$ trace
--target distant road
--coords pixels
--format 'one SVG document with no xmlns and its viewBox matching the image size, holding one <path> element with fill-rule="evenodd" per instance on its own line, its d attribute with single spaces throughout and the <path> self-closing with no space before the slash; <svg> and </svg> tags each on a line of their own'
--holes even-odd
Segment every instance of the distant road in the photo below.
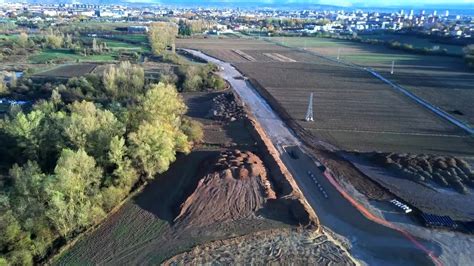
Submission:
<svg viewBox="0 0 474 266">
<path fill-rule="evenodd" d="M 324 226 L 334 232 L 346 238 L 352 246 L 350 251 L 353 256 L 371 265 L 422 265 L 433 264 L 427 253 L 414 245 L 410 239 L 396 231 L 366 218 L 358 209 L 351 204 L 323 174 L 314 161 L 300 149 L 301 143 L 298 139 L 258 93 L 231 64 L 221 61 L 195 50 L 182 49 L 207 61 L 215 64 L 221 67 L 220 75 L 227 80 L 245 104 L 252 112 L 275 146 L 279 151 L 282 160 L 295 179 L 300 189 Z M 439 248 L 433 243 L 422 240 L 418 240 L 424 247 L 437 253 Z M 308 175 L 308 171 L 314 174 L 314 179 Z"/>
</svg>

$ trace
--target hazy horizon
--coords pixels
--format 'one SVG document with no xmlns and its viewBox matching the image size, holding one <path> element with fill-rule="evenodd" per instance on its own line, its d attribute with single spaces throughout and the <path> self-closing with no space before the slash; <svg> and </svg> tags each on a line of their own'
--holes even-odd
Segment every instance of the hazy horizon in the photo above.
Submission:
<svg viewBox="0 0 474 266">
<path fill-rule="evenodd" d="M 455 7 L 457 6 L 470 7 L 474 9 L 474 0 L 447 1 L 445 0 L 421 0 L 419 1 L 403 0 L 387 2 L 382 2 L 375 0 L 369 0 L 365 1 L 357 0 L 355 1 L 345 0 L 271 0 L 256 1 L 242 0 L 211 0 L 204 3 L 200 1 L 188 0 L 125 0 L 125 2 L 134 3 L 174 4 L 179 5 L 181 4 L 186 5 L 202 5 L 200 6 L 221 4 L 222 5 L 251 5 L 266 6 L 264 5 L 273 6 L 290 6 L 294 5 L 298 6 L 305 5 L 321 5 L 345 7 L 373 7 L 378 8 L 413 7 L 421 8 L 425 7 L 429 8 L 434 7 Z"/>
</svg>

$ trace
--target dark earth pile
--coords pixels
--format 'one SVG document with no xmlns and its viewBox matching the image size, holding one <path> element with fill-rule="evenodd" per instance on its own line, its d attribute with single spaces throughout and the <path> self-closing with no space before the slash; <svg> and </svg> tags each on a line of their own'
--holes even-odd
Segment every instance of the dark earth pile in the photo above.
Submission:
<svg viewBox="0 0 474 266">
<path fill-rule="evenodd" d="M 220 222 L 232 221 L 250 217 L 256 212 L 262 208 L 268 199 L 275 199 L 275 193 L 272 189 L 267 176 L 267 172 L 263 163 L 260 158 L 250 152 L 242 152 L 237 150 L 223 152 L 217 157 L 213 163 L 214 168 L 200 180 L 195 190 L 186 200 L 182 205 L 180 209 L 180 213 L 175 220 L 178 224 L 184 224 L 187 226 L 205 226 Z"/>
<path fill-rule="evenodd" d="M 442 187 L 451 188 L 459 192 L 464 194 L 468 193 L 468 187 L 474 188 L 474 173 L 469 165 L 465 160 L 453 157 L 419 154 L 421 155 L 411 154 L 383 153 L 373 153 L 368 156 L 373 162 L 386 167 L 396 173 L 400 176 L 421 183 L 429 182 L 431 181 Z"/>
<path fill-rule="evenodd" d="M 213 104 L 211 109 L 210 114 L 214 119 L 227 122 L 232 122 L 244 118 L 246 114 L 243 109 L 236 100 L 233 93 L 224 93 L 226 94 L 221 94 L 213 98 Z"/>
</svg>

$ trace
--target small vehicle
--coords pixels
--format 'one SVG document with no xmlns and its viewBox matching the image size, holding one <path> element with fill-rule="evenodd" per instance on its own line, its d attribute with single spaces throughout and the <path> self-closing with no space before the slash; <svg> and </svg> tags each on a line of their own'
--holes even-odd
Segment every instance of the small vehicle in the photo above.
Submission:
<svg viewBox="0 0 474 266">
<path fill-rule="evenodd" d="M 294 159 L 299 159 L 298 155 L 293 151 L 289 151 L 288 153 L 291 158 Z"/>
</svg>

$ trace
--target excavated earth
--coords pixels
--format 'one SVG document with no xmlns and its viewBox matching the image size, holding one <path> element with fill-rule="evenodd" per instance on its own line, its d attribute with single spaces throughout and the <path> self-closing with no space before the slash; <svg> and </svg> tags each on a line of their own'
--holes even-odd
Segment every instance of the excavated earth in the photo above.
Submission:
<svg viewBox="0 0 474 266">
<path fill-rule="evenodd" d="M 203 245 L 195 247 L 191 251 L 180 254 L 164 262 L 164 265 L 201 265 L 205 264 L 246 265 L 316 265 L 356 265 L 351 261 L 346 252 L 337 246 L 324 235 L 310 230 L 300 229 L 282 229 L 280 230 L 269 230 L 226 240 L 216 241 Z"/>
<path fill-rule="evenodd" d="M 275 193 L 271 187 L 265 167 L 259 157 L 248 151 L 242 152 L 238 150 L 223 151 L 212 163 L 213 166 L 211 171 L 200 180 L 195 190 L 182 205 L 180 212 L 175 221 L 178 226 L 193 227 L 198 227 L 210 225 L 219 222 L 225 222 L 247 218 L 254 216 L 257 211 L 263 208 L 267 200 L 276 198 Z"/>
</svg>

